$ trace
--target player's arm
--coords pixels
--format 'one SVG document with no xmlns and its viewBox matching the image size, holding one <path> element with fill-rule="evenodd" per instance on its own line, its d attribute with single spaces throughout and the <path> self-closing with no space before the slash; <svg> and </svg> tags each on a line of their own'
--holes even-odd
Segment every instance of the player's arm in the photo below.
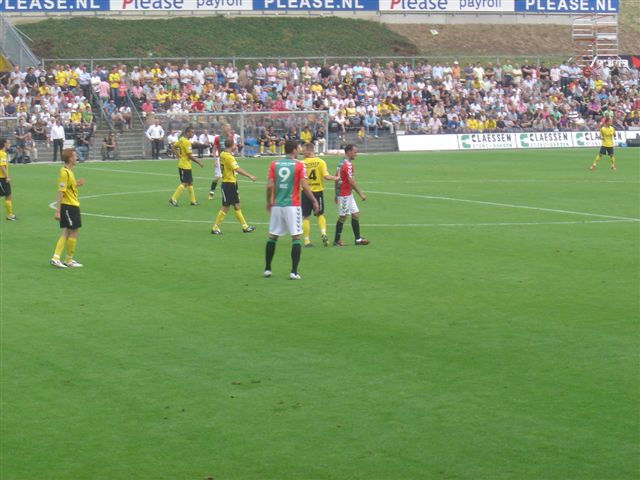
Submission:
<svg viewBox="0 0 640 480">
<path fill-rule="evenodd" d="M 274 199 L 275 183 L 274 179 L 270 175 L 267 182 L 266 193 L 266 209 L 270 212 L 272 207 L 274 203 Z"/>
<path fill-rule="evenodd" d="M 59 221 L 60 219 L 61 201 L 63 196 L 63 192 L 62 190 L 58 190 L 56 197 L 56 207 L 54 215 L 54 219 Z"/>
<path fill-rule="evenodd" d="M 348 181 L 352 188 L 360 197 L 363 201 L 366 201 L 367 197 L 360 189 L 354 177 L 350 176 L 349 178 L 348 176 Z"/>
<path fill-rule="evenodd" d="M 302 180 L 301 178 L 301 186 L 304 193 L 311 202 L 312 202 L 313 208 L 314 213 L 318 214 L 320 210 L 320 208 L 316 198 L 308 185 L 307 180 L 303 178 Z"/>
<path fill-rule="evenodd" d="M 255 182 L 256 178 L 256 177 L 243 170 L 243 169 L 239 167 L 234 171 L 239 174 L 244 176 L 250 179 Z"/>
<path fill-rule="evenodd" d="M 339 178 L 340 177 L 328 174 L 324 176 L 325 181 L 326 180 L 332 180 L 336 181 L 336 185 Z"/>
<path fill-rule="evenodd" d="M 199 160 L 195 157 L 193 155 L 190 151 L 188 154 L 189 159 L 193 162 L 197 163 L 201 168 L 204 167 L 204 163 Z"/>
<path fill-rule="evenodd" d="M 7 169 L 5 165 L 0 165 L 0 171 L 1 171 L 3 176 L 6 180 L 7 183 L 10 183 L 10 179 L 8 175 Z"/>
</svg>

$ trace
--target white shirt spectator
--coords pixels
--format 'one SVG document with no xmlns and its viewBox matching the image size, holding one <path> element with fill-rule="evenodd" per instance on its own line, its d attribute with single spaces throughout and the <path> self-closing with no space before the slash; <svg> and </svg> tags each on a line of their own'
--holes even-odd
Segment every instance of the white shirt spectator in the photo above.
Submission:
<svg viewBox="0 0 640 480">
<path fill-rule="evenodd" d="M 146 136 L 151 140 L 156 139 L 163 139 L 165 134 L 162 126 L 160 125 L 155 125 L 156 124 L 149 126 L 149 127 L 146 132 Z"/>
<path fill-rule="evenodd" d="M 51 140 L 57 140 L 61 139 L 64 140 L 65 138 L 65 134 L 64 127 L 61 125 L 54 124 L 51 126 L 50 135 Z"/>
</svg>

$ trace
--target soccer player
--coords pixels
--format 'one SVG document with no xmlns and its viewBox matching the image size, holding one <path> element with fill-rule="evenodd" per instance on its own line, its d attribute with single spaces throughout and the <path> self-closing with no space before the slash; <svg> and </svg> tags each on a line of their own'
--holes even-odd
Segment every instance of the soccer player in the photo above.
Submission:
<svg viewBox="0 0 640 480">
<path fill-rule="evenodd" d="M 250 179 L 255 182 L 256 177 L 243 170 L 238 164 L 232 153 L 234 149 L 235 145 L 232 137 L 226 139 L 225 150 L 220 157 L 222 176 L 222 184 L 221 188 L 222 194 L 222 206 L 216 217 L 215 223 L 212 228 L 211 234 L 218 235 L 222 234 L 220 227 L 230 206 L 234 207 L 236 218 L 241 225 L 243 233 L 249 233 L 255 230 L 255 226 L 249 226 L 246 222 L 241 209 L 236 176 L 240 174 Z"/>
<path fill-rule="evenodd" d="M 4 197 L 4 203 L 7 220 L 14 221 L 18 219 L 13 212 L 13 207 L 11 191 L 11 184 L 9 174 L 9 165 L 8 156 L 6 152 L 8 145 L 8 140 L 5 138 L 0 138 L 0 196 Z"/>
<path fill-rule="evenodd" d="M 319 210 L 317 213 L 317 221 L 320 228 L 322 242 L 325 247 L 328 246 L 327 227 L 326 218 L 324 214 L 324 180 L 339 180 L 338 176 L 329 175 L 325 161 L 315 156 L 313 143 L 307 143 L 302 146 L 304 158 L 303 161 L 306 171 L 307 182 L 319 206 Z M 303 237 L 305 248 L 314 246 L 310 239 L 311 222 L 310 218 L 313 208 L 312 202 L 304 195 L 301 200 L 303 219 Z"/>
<path fill-rule="evenodd" d="M 178 199 L 185 189 L 188 189 L 191 205 L 195 206 L 199 205 L 196 199 L 193 184 L 192 166 L 191 161 L 195 162 L 202 167 L 205 165 L 192 155 L 192 146 L 190 140 L 193 136 L 194 131 L 192 126 L 188 126 L 180 137 L 173 146 L 173 150 L 178 160 L 179 177 L 181 182 L 172 196 L 169 201 L 170 206 L 178 207 Z"/>
<path fill-rule="evenodd" d="M 214 198 L 217 185 L 221 177 L 222 177 L 220 161 L 220 157 L 222 153 L 226 148 L 226 142 L 228 138 L 234 138 L 234 134 L 229 124 L 224 124 L 220 135 L 216 135 L 213 140 L 212 154 L 214 161 L 214 177 L 210 186 L 209 199 L 210 201 Z"/>
<path fill-rule="evenodd" d="M 600 160 L 602 155 L 608 155 L 610 158 L 611 170 L 615 171 L 618 168 L 616 168 L 614 152 L 614 142 L 615 130 L 612 125 L 612 119 L 606 116 L 604 124 L 600 129 L 600 134 L 602 139 L 602 143 L 599 152 L 596 156 L 594 162 L 590 168 L 592 171 L 596 169 Z"/>
<path fill-rule="evenodd" d="M 341 238 L 343 228 L 347 215 L 351 215 L 351 223 L 355 239 L 355 245 L 368 245 L 370 241 L 360 236 L 359 210 L 351 191 L 355 190 L 362 200 L 366 201 L 367 197 L 361 190 L 357 184 L 354 175 L 353 161 L 357 155 L 357 147 L 352 144 L 345 145 L 345 158 L 339 163 L 337 172 L 340 179 L 336 181 L 336 200 L 339 218 L 337 222 L 333 245 L 341 247 L 345 245 Z"/>
<path fill-rule="evenodd" d="M 54 218 L 59 221 L 62 233 L 56 244 L 54 254 L 50 261 L 51 265 L 57 268 L 74 268 L 84 266 L 73 259 L 76 248 L 78 235 L 81 224 L 80 204 L 78 198 L 78 188 L 85 184 L 83 179 L 76 180 L 73 170 L 77 160 L 77 155 L 74 149 L 64 149 L 61 157 L 64 164 L 59 171 L 58 180 L 58 190 L 56 198 L 56 207 Z M 64 263 L 60 260 L 62 252 L 66 248 L 66 259 Z"/>
<path fill-rule="evenodd" d="M 304 165 L 297 160 L 298 148 L 297 141 L 285 141 L 285 149 L 286 157 L 272 162 L 269 169 L 266 193 L 266 203 L 267 209 L 270 213 L 269 236 L 266 245 L 265 257 L 266 257 L 264 276 L 268 278 L 272 275 L 271 266 L 275 251 L 278 238 L 287 233 L 291 235 L 292 243 L 291 253 L 292 265 L 290 276 L 290 280 L 300 280 L 301 276 L 297 273 L 301 255 L 301 248 L 300 237 L 302 233 L 300 198 L 301 189 L 312 204 L 314 212 L 318 213 L 320 209 L 317 201 L 307 183 Z"/>
</svg>

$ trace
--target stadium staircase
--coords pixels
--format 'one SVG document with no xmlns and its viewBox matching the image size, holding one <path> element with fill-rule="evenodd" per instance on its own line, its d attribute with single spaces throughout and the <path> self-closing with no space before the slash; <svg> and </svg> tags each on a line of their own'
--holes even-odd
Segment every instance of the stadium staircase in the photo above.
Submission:
<svg viewBox="0 0 640 480">
<path fill-rule="evenodd" d="M 392 152 L 398 150 L 397 138 L 395 134 L 392 134 L 385 130 L 380 130 L 378 138 L 371 136 L 360 139 L 356 131 L 348 131 L 341 140 L 336 134 L 329 133 L 329 150 L 339 149 L 347 144 L 352 144 L 356 145 L 360 153 L 373 153 Z"/>
<path fill-rule="evenodd" d="M 110 131 L 114 131 L 116 138 L 118 156 L 118 160 L 127 160 L 149 158 L 144 156 L 145 140 L 145 128 L 134 120 L 130 129 L 126 129 L 122 131 L 115 129 L 101 116 L 96 124 L 96 132 L 94 136 L 94 147 L 89 158 L 91 160 L 101 160 L 101 148 L 103 139 L 107 136 Z"/>
<path fill-rule="evenodd" d="M 574 59 L 580 67 L 592 64 L 594 60 L 600 57 L 618 57 L 619 52 L 618 35 L 618 19 L 617 15 L 591 14 L 577 17 L 572 24 L 572 36 L 574 51 Z"/>
</svg>

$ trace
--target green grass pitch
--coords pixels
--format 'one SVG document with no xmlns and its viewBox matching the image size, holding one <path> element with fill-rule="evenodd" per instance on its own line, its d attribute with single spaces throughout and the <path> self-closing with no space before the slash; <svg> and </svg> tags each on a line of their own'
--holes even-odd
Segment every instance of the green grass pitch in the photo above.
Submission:
<svg viewBox="0 0 640 480">
<path fill-rule="evenodd" d="M 240 159 L 240 165 L 260 179 L 255 183 L 240 179 L 244 215 L 259 230 L 244 235 L 232 213 L 225 219 L 221 238 L 209 234 L 220 200 L 206 201 L 212 166 L 193 169 L 200 207 L 189 207 L 186 192 L 178 209 L 167 203 L 178 182 L 174 160 L 78 164 L 75 175 L 87 181 L 81 192 L 83 220 L 76 257 L 86 267 L 59 271 L 48 265 L 59 231 L 49 204 L 55 199 L 57 164 L 11 166 L 17 222 L 1 221 L 1 479 L 6 480 L 55 479 L 319 479 L 622 480 L 639 478 L 639 383 L 638 328 L 639 300 L 640 166 L 638 150 L 617 148 L 618 172 L 610 172 L 606 157 L 596 172 L 587 170 L 596 149 L 403 154 L 357 157 L 356 176 L 369 199 L 360 203 L 363 235 L 372 241 L 369 247 L 354 247 L 350 224 L 345 225 L 346 248 L 323 248 L 314 222 L 315 249 L 303 249 L 300 282 L 289 281 L 290 239 L 279 240 L 270 280 L 262 277 L 268 216 L 263 203 L 268 158 Z M 329 234 L 333 234 L 336 217 L 332 204 L 328 207 Z M 338 158 L 327 157 L 331 170 Z"/>
</svg>

